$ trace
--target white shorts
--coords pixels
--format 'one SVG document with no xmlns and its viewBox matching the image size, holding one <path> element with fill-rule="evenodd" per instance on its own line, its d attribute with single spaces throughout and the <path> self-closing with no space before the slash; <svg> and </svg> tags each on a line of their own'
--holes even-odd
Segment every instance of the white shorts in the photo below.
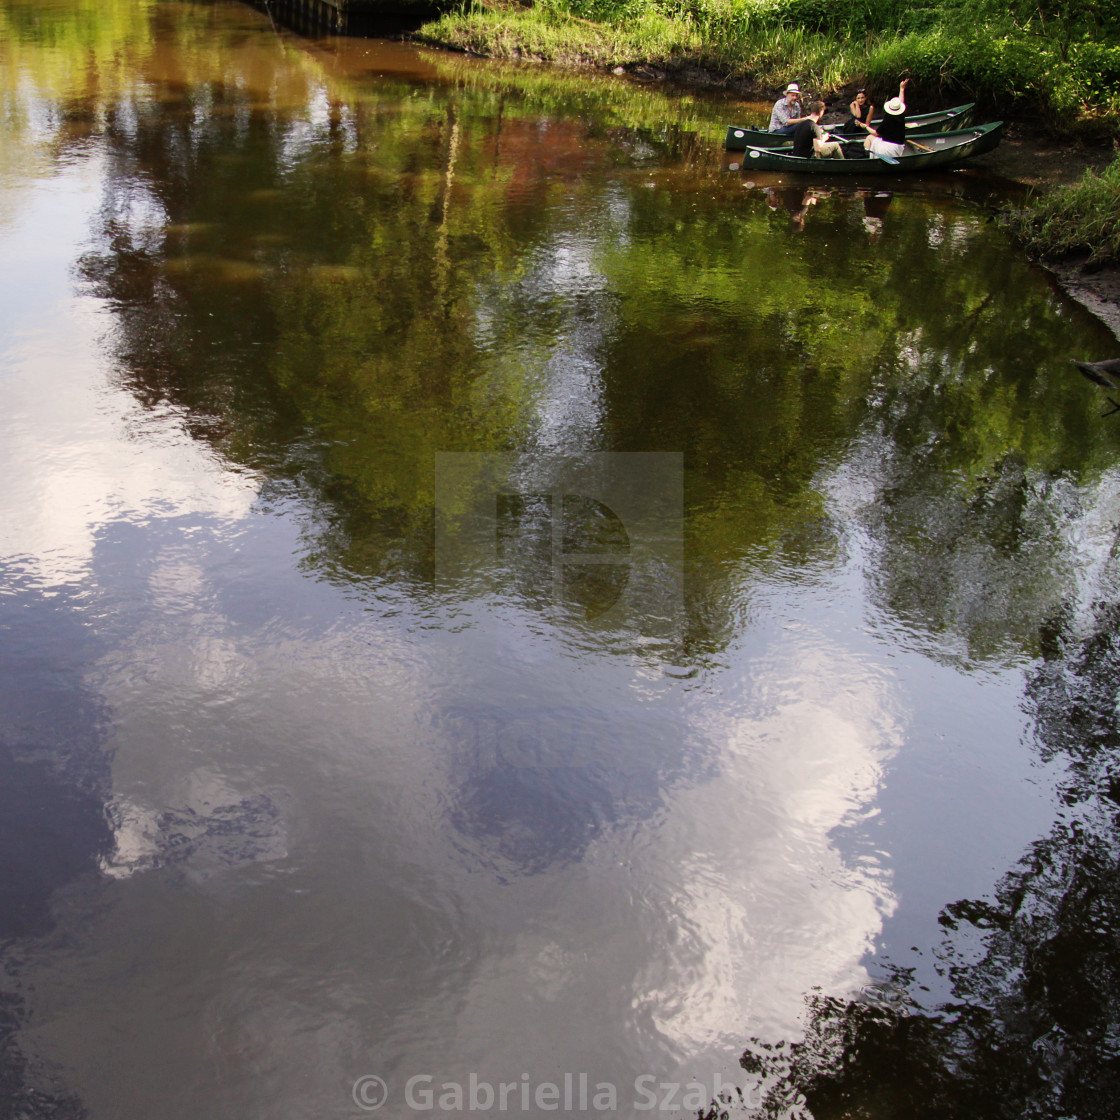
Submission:
<svg viewBox="0 0 1120 1120">
<path fill-rule="evenodd" d="M 905 143 L 894 143 L 883 140 L 879 137 L 869 137 L 868 150 L 878 155 L 885 155 L 894 157 L 898 157 L 906 154 L 906 147 Z"/>
</svg>

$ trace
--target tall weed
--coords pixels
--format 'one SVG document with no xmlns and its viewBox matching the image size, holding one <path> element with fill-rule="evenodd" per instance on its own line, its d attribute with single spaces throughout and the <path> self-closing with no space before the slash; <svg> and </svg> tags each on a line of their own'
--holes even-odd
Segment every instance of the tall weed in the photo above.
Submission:
<svg viewBox="0 0 1120 1120">
<path fill-rule="evenodd" d="M 1088 264 L 1095 265 L 1120 264 L 1120 156 L 1102 172 L 1087 171 L 1080 184 L 1058 190 L 1043 198 L 1013 220 L 1012 226 L 1030 251 L 1042 257 L 1055 258 L 1075 252 L 1089 252 Z"/>
<path fill-rule="evenodd" d="M 1120 14 L 1088 0 L 920 0 L 915 7 L 903 0 L 537 0 L 531 8 L 509 0 L 470 0 L 470 6 L 423 29 L 423 36 L 495 55 L 526 54 L 563 62 L 575 61 L 605 66 L 641 62 L 673 68 L 698 67 L 763 88 L 779 86 L 796 76 L 827 97 L 856 82 L 892 90 L 901 76 L 910 75 L 921 100 L 928 104 L 942 98 L 978 100 L 993 115 L 1038 115 L 1060 131 L 1094 130 L 1120 136 Z"/>
</svg>

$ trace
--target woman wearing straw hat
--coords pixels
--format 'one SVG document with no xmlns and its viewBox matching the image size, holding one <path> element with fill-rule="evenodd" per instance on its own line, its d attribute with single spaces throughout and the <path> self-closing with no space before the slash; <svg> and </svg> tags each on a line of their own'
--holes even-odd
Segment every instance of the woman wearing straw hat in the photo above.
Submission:
<svg viewBox="0 0 1120 1120">
<path fill-rule="evenodd" d="M 776 133 L 791 136 L 796 125 L 809 118 L 802 111 L 799 84 L 791 82 L 786 88 L 782 97 L 774 104 L 768 130 L 771 133 Z"/>
<path fill-rule="evenodd" d="M 889 100 L 884 106 L 885 116 L 877 128 L 870 129 L 870 134 L 864 142 L 864 146 L 873 154 L 898 157 L 906 153 L 906 112 L 905 89 L 909 82 L 909 78 L 901 80 L 898 96 Z"/>
</svg>

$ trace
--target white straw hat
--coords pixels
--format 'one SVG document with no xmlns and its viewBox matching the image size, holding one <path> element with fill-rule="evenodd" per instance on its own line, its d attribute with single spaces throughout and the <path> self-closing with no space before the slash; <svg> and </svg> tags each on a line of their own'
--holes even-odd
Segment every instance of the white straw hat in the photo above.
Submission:
<svg viewBox="0 0 1120 1120">
<path fill-rule="evenodd" d="M 793 92 L 800 93 L 799 85 L 795 82 L 791 82 L 786 88 L 784 92 L 786 93 Z"/>
<path fill-rule="evenodd" d="M 884 109 L 886 113 L 893 116 L 905 113 L 905 105 L 903 101 L 896 96 L 885 103 Z"/>
</svg>

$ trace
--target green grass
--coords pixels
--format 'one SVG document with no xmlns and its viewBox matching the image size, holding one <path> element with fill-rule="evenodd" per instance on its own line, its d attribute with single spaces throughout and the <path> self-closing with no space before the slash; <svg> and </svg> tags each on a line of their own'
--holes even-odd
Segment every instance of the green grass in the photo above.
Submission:
<svg viewBox="0 0 1120 1120">
<path fill-rule="evenodd" d="M 1087 172 L 1079 184 L 1059 189 L 1037 201 L 1012 219 L 1011 226 L 1030 253 L 1043 258 L 1057 259 L 1070 254 L 1089 252 L 1089 266 L 1120 265 L 1120 155 L 1102 173 Z"/>
<path fill-rule="evenodd" d="M 446 15 L 421 29 L 419 38 L 496 58 L 529 58 L 569 65 L 588 65 L 602 67 L 641 62 L 655 62 L 695 56 L 703 49 L 700 37 L 691 26 L 650 13 L 626 26 L 584 20 L 564 12 L 546 8 L 533 10 L 521 8 L 497 9 L 475 5 L 457 14 Z"/>
<path fill-rule="evenodd" d="M 529 6 L 510 0 L 469 0 L 460 9 L 422 27 L 421 39 L 493 57 L 538 59 L 562 64 L 610 68 L 646 64 L 673 74 L 700 70 L 716 81 L 758 91 L 778 89 L 793 77 L 826 98 L 859 83 L 891 91 L 901 75 L 909 75 L 925 101 L 976 100 L 992 114 L 1035 118 L 1057 133 L 1120 137 L 1120 18 L 1046 0 L 1033 0 L 1019 13 L 1014 0 L 950 0 L 924 7 L 903 6 L 900 0 L 541 0 Z"/>
<path fill-rule="evenodd" d="M 705 20 L 669 16 L 652 5 L 636 5 L 626 20 L 592 20 L 555 6 L 495 7 L 474 3 L 421 28 L 419 38 L 496 58 L 530 58 L 566 65 L 587 65 L 605 69 L 646 64 L 671 73 L 700 69 L 718 80 L 736 79 L 763 87 L 785 83 L 792 72 L 815 90 L 836 91 L 866 56 L 866 49 L 839 43 L 834 35 L 817 31 L 751 24 L 736 19 L 732 4 L 706 12 Z"/>
</svg>

